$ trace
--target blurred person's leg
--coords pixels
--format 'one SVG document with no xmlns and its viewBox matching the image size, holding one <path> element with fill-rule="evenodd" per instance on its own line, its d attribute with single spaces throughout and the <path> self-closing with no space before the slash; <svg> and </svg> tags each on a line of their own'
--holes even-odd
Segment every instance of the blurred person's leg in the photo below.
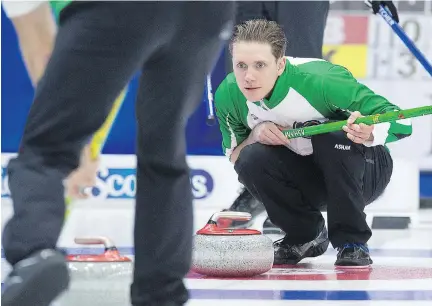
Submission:
<svg viewBox="0 0 432 306">
<path fill-rule="evenodd" d="M 2 304 L 24 306 L 47 305 L 57 296 L 68 287 L 69 278 L 64 256 L 55 250 L 58 238 L 63 225 L 65 210 L 63 180 L 79 163 L 79 155 L 83 146 L 104 121 L 116 97 L 135 73 L 151 55 L 163 49 L 176 32 L 177 22 L 180 18 L 182 4 L 139 2 L 73 2 L 62 13 L 58 37 L 44 75 L 39 83 L 26 125 L 19 154 L 8 166 L 9 182 L 15 212 L 5 228 L 2 236 L 6 259 L 13 265 L 13 270 L 5 281 L 5 286 L 2 296 Z"/>
<path fill-rule="evenodd" d="M 222 50 L 224 42 L 231 36 L 234 14 L 234 2 L 205 2 L 187 3 L 179 21 L 175 26 L 176 30 L 165 47 L 151 57 L 144 66 L 136 105 L 137 127 L 137 182 L 135 226 L 134 230 L 135 260 L 134 277 L 131 289 L 131 301 L 134 306 L 149 305 L 159 306 L 182 305 L 188 300 L 188 292 L 182 280 L 190 270 L 192 251 L 193 225 L 193 211 L 190 178 L 190 170 L 186 161 L 186 137 L 185 130 L 189 117 L 201 102 L 207 74 L 211 71 Z"/>
<path fill-rule="evenodd" d="M 323 38 L 329 10 L 329 1 L 277 1 L 275 9 L 274 20 L 283 27 L 288 41 L 286 55 L 294 57 L 311 58 L 322 58 Z"/>
</svg>

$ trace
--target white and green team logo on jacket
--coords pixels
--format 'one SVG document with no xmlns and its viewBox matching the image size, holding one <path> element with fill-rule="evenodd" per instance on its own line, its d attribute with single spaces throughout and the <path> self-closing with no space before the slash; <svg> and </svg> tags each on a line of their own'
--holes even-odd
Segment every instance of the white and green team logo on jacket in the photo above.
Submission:
<svg viewBox="0 0 432 306">
<path fill-rule="evenodd" d="M 378 95 L 355 79 L 350 72 L 343 67 L 320 59 L 308 59 L 287 57 L 287 64 L 285 70 L 278 79 L 270 98 L 259 101 L 248 101 L 241 92 L 237 84 L 233 73 L 229 74 L 220 85 L 215 94 L 215 100 L 216 112 L 223 139 L 222 145 L 225 155 L 230 156 L 235 147 L 245 140 L 256 125 L 264 121 L 270 121 L 288 128 L 313 120 L 322 121 L 347 119 L 351 111 L 358 111 L 363 115 L 377 114 L 400 109 L 383 97 Z M 410 135 L 412 131 L 410 120 L 406 119 L 390 123 L 381 123 L 374 128 L 374 142 L 366 145 L 384 145 Z M 291 139 L 290 149 L 301 155 L 308 155 L 313 152 L 310 139 L 303 138 Z"/>
</svg>

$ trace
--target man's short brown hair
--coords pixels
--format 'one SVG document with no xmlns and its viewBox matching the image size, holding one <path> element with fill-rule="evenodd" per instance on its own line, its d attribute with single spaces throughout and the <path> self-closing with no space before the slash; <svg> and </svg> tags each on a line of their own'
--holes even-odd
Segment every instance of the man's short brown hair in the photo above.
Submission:
<svg viewBox="0 0 432 306">
<path fill-rule="evenodd" d="M 239 42 L 251 42 L 266 43 L 270 44 L 272 52 L 276 59 L 278 59 L 284 56 L 286 50 L 287 40 L 284 32 L 280 25 L 273 21 L 269 21 L 264 19 L 253 19 L 244 22 L 236 26 L 232 37 L 229 46 L 230 53 L 232 53 L 233 44 Z"/>
</svg>

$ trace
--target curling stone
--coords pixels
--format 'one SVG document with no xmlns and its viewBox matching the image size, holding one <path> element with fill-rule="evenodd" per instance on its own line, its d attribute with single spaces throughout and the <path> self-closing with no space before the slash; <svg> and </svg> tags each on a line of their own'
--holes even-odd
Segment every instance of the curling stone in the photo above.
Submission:
<svg viewBox="0 0 432 306">
<path fill-rule="evenodd" d="M 117 305 L 130 305 L 130 299 L 129 295 L 132 278 L 133 264 L 130 258 L 121 255 L 110 239 L 103 237 L 93 237 L 89 238 L 75 238 L 75 243 L 82 245 L 104 245 L 104 252 L 99 254 L 71 254 L 66 256 L 68 263 L 68 267 L 70 271 L 71 279 L 69 290 L 57 300 L 55 305 L 62 306 L 74 306 Z"/>
<path fill-rule="evenodd" d="M 233 212 L 227 211 L 215 213 L 210 219 L 204 228 L 200 229 L 194 237 L 193 252 L 192 271 L 206 276 L 225 277 L 249 277 L 259 275 L 269 271 L 272 267 L 274 259 L 274 252 L 272 240 L 268 237 L 263 235 L 260 231 L 251 229 L 243 229 L 221 228 L 217 226 L 219 218 L 227 218 L 238 221 L 247 221 L 251 219 L 251 214 L 242 212 Z"/>
</svg>

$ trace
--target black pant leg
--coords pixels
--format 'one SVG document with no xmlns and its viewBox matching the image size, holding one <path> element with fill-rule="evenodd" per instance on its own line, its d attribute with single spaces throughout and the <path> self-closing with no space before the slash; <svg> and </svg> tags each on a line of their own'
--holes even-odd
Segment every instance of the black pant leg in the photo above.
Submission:
<svg viewBox="0 0 432 306">
<path fill-rule="evenodd" d="M 331 133 L 313 136 L 312 141 L 315 161 L 323 173 L 328 194 L 327 206 L 329 238 L 334 247 L 339 247 L 346 243 L 366 243 L 370 238 L 372 233 L 366 221 L 364 210 L 365 206 L 382 193 L 390 179 L 392 166 L 391 157 L 383 146 L 370 148 L 356 144 L 349 140 L 343 132 Z"/>
<path fill-rule="evenodd" d="M 188 293 L 183 283 L 183 279 L 190 269 L 193 228 L 193 212 L 189 170 L 185 157 L 186 149 L 185 128 L 189 117 L 199 104 L 203 93 L 206 76 L 211 70 L 232 30 L 232 20 L 234 16 L 234 2 L 192 2 L 182 6 L 182 19 L 175 25 L 176 30 L 169 43 L 156 54 L 145 64 L 141 78 L 136 108 L 138 124 L 137 155 L 137 182 L 135 228 L 135 266 L 133 283 L 131 289 L 132 305 L 182 305 L 188 300 Z"/>
<path fill-rule="evenodd" d="M 276 10 L 274 20 L 283 26 L 288 41 L 286 55 L 294 57 L 313 58 L 322 58 L 323 38 L 329 10 L 329 1 L 275 1 Z"/>
<path fill-rule="evenodd" d="M 283 146 L 269 146 L 256 143 L 243 148 L 235 165 L 235 169 L 239 176 L 240 180 L 254 197 L 263 203 L 271 221 L 286 233 L 286 242 L 293 244 L 299 244 L 311 241 L 316 238 L 322 228 L 324 221 L 320 209 L 326 200 L 326 193 L 324 179 L 318 168 L 314 163 L 312 156 L 304 156 L 298 155 Z"/>
<path fill-rule="evenodd" d="M 385 190 L 390 181 L 393 171 L 393 161 L 390 152 L 383 146 L 374 146 L 376 147 L 365 148 L 365 155 L 366 163 L 365 167 L 364 186 L 364 196 L 366 205 L 370 204 L 378 198 Z"/>
</svg>

